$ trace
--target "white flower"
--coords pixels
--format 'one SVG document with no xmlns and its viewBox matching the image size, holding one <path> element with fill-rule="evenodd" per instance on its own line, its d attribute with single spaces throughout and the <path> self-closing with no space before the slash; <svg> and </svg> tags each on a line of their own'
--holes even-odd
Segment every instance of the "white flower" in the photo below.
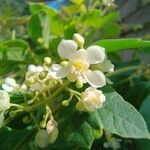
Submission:
<svg viewBox="0 0 150 150">
<path fill-rule="evenodd" d="M 2 84 L 2 88 L 6 91 L 8 92 L 12 92 L 18 89 L 19 89 L 19 84 L 17 84 L 15 79 L 11 78 L 6 78 L 5 81 L 6 82 Z"/>
<path fill-rule="evenodd" d="M 7 92 L 3 90 L 0 90 L 0 112 L 6 111 L 6 110 L 10 108 L 10 98 Z"/>
<path fill-rule="evenodd" d="M 87 88 L 82 94 L 81 92 L 81 100 L 77 103 L 81 103 L 86 111 L 94 111 L 94 110 L 99 108 L 102 107 L 102 106 L 105 101 L 105 95 L 101 92 L 103 91 L 97 90 L 97 89 L 93 87 L 91 87 Z"/>
<path fill-rule="evenodd" d="M 0 129 L 2 127 L 4 120 L 4 114 L 3 113 L 4 112 L 0 113 Z"/>
<path fill-rule="evenodd" d="M 32 91 L 41 91 L 43 89 L 43 85 L 45 88 L 45 83 L 44 81 L 39 79 L 39 77 L 40 73 L 44 71 L 44 67 L 40 66 L 36 66 L 32 64 L 28 66 L 28 72 L 26 74 L 26 85 L 29 86 Z"/>
<path fill-rule="evenodd" d="M 51 86 L 58 79 L 56 76 L 56 71 L 54 71 L 55 69 L 55 65 L 52 65 L 54 66 L 50 68 L 48 67 L 41 66 L 29 65 L 28 70 L 28 72 L 26 74 L 26 84 L 29 88 L 30 90 L 35 91 L 43 91 L 47 89 L 49 85 L 50 86 Z"/>
<path fill-rule="evenodd" d="M 102 47 L 94 45 L 87 48 L 87 50 L 83 49 L 77 50 L 78 46 L 76 42 L 72 40 L 62 40 L 60 44 L 58 46 L 58 52 L 59 56 L 65 59 L 68 59 L 69 61 L 69 62 L 68 66 L 64 67 L 61 66 L 57 67 L 56 76 L 59 78 L 63 78 L 67 76 L 69 80 L 73 81 L 71 82 L 78 81 L 84 83 L 88 82 L 91 86 L 96 87 L 101 87 L 105 85 L 106 84 L 105 75 L 99 70 L 97 70 L 93 71 L 89 69 L 91 63 L 92 64 L 96 64 L 101 63 L 104 61 L 105 57 L 105 49 Z"/>
<path fill-rule="evenodd" d="M 120 149 L 121 148 L 120 141 L 121 143 L 121 139 L 111 138 L 109 141 L 104 143 L 104 147 L 107 148 L 112 148 L 114 150 Z"/>
<path fill-rule="evenodd" d="M 44 67 L 40 66 L 36 66 L 32 64 L 28 66 L 28 72 L 31 73 L 39 73 L 43 71 L 44 71 Z"/>
</svg>

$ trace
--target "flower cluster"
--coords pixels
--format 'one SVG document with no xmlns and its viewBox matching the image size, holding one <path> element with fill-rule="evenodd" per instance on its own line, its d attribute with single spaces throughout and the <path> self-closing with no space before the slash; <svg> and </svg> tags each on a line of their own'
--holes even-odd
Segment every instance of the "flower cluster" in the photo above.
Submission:
<svg viewBox="0 0 150 150">
<path fill-rule="evenodd" d="M 19 92 L 24 93 L 29 92 L 33 94 L 32 98 L 26 101 L 26 103 L 22 105 L 11 105 L 17 107 L 16 112 L 21 111 L 27 111 L 30 113 L 29 108 L 34 108 L 45 104 L 45 111 L 43 115 L 43 119 L 38 124 L 38 131 L 35 138 L 35 145 L 41 148 L 45 147 L 50 143 L 54 143 L 58 135 L 58 127 L 57 123 L 54 119 L 55 116 L 53 116 L 51 101 L 55 100 L 63 91 L 70 92 L 70 97 L 66 100 L 62 100 L 62 105 L 67 107 L 73 98 L 74 96 L 78 101 L 76 107 L 77 111 L 83 111 L 87 112 L 96 110 L 103 106 L 106 98 L 102 91 L 98 89 L 106 85 L 106 81 L 105 72 L 109 73 L 114 71 L 114 65 L 108 60 L 105 52 L 105 48 L 95 45 L 90 46 L 87 48 L 84 47 L 85 40 L 80 34 L 76 33 L 73 36 L 73 40 L 69 40 L 63 39 L 58 46 L 58 54 L 62 60 L 61 64 L 53 63 L 53 57 L 45 57 L 44 60 L 43 65 L 39 66 L 32 64 L 28 66 L 28 70 L 26 73 L 24 82 L 21 84 L 16 83 L 15 79 L 11 78 L 6 78 L 4 83 L 2 85 L 3 90 L 0 91 L 0 113 L 0 125 L 4 118 L 4 112 L 10 108 L 9 97 L 8 93 L 13 92 Z M 85 90 L 85 84 L 90 86 Z M 72 88 L 74 86 L 69 86 L 70 84 L 74 85 L 74 82 L 76 87 Z M 80 88 L 82 92 L 78 92 L 77 88 Z M 31 117 L 35 114 L 31 113 Z M 28 109 L 24 108 L 27 107 Z"/>
</svg>

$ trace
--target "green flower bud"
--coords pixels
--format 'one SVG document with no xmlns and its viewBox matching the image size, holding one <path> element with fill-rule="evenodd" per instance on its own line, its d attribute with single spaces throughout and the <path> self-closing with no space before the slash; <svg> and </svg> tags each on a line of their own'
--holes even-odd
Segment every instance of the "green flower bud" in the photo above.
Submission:
<svg viewBox="0 0 150 150">
<path fill-rule="evenodd" d="M 69 105 L 69 101 L 68 100 L 64 100 L 62 103 L 62 106 L 67 107 Z"/>
<path fill-rule="evenodd" d="M 95 139 L 99 139 L 103 134 L 103 130 L 101 129 L 94 129 L 93 131 Z"/>
<path fill-rule="evenodd" d="M 44 60 L 44 65 L 49 66 L 51 63 L 51 58 L 49 57 L 45 57 Z"/>
<path fill-rule="evenodd" d="M 16 110 L 13 110 L 9 112 L 9 116 L 12 117 L 13 117 L 17 114 Z"/>
<path fill-rule="evenodd" d="M 32 77 L 31 77 L 27 79 L 26 82 L 27 85 L 30 85 L 35 83 L 35 79 Z"/>
<path fill-rule="evenodd" d="M 38 38 L 37 41 L 41 44 L 45 43 L 44 42 L 44 39 L 42 38 Z"/>
<path fill-rule="evenodd" d="M 31 119 L 32 120 L 29 116 L 25 116 L 23 119 L 23 122 L 26 124 L 30 123 Z"/>
<path fill-rule="evenodd" d="M 76 109 L 79 111 L 85 111 L 84 105 L 83 105 L 81 101 L 78 101 L 76 105 Z"/>
<path fill-rule="evenodd" d="M 45 79 L 48 73 L 48 71 L 42 71 L 39 75 L 39 79 L 41 80 Z"/>
<path fill-rule="evenodd" d="M 76 87 L 78 88 L 82 88 L 83 87 L 83 83 L 79 81 L 76 82 Z"/>
<path fill-rule="evenodd" d="M 150 68 L 147 68 L 144 72 L 146 78 L 150 80 Z"/>
<path fill-rule="evenodd" d="M 68 66 L 69 62 L 67 61 L 63 61 L 59 64 L 62 65 L 64 67 Z"/>
</svg>

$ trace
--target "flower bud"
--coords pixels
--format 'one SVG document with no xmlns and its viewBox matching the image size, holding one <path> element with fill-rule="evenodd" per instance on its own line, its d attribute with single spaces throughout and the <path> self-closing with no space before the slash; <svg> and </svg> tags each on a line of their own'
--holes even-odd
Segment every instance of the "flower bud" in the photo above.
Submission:
<svg viewBox="0 0 150 150">
<path fill-rule="evenodd" d="M 58 136 L 58 128 L 57 127 L 55 128 L 54 129 L 49 135 L 48 133 L 48 140 L 50 144 L 51 142 L 51 144 L 55 142 Z"/>
<path fill-rule="evenodd" d="M 83 105 L 81 101 L 78 101 L 76 105 L 76 109 L 79 111 L 85 111 L 84 105 Z"/>
<path fill-rule="evenodd" d="M 13 110 L 9 112 L 9 115 L 10 117 L 14 117 L 17 113 L 17 111 L 15 110 Z"/>
<path fill-rule="evenodd" d="M 39 75 L 39 79 L 41 80 L 45 79 L 48 73 L 47 71 L 42 71 Z"/>
<path fill-rule="evenodd" d="M 26 84 L 30 85 L 35 83 L 35 81 L 34 77 L 31 77 L 26 80 Z"/>
<path fill-rule="evenodd" d="M 62 103 L 62 106 L 67 107 L 69 105 L 69 101 L 68 100 L 64 100 Z"/>
<path fill-rule="evenodd" d="M 26 124 L 30 123 L 32 119 L 32 118 L 28 116 L 24 116 L 26 117 L 23 117 L 23 122 Z"/>
<path fill-rule="evenodd" d="M 44 39 L 41 37 L 36 40 L 41 44 L 45 43 L 44 42 Z"/>
<path fill-rule="evenodd" d="M 37 70 L 37 69 L 35 65 L 32 64 L 28 66 L 28 72 L 36 72 Z"/>
<path fill-rule="evenodd" d="M 51 58 L 49 57 L 45 57 L 44 60 L 44 65 L 49 66 L 51 63 Z"/>
<path fill-rule="evenodd" d="M 48 134 L 50 134 L 54 129 L 57 125 L 57 123 L 54 119 L 50 119 L 47 123 L 46 128 Z"/>
<path fill-rule="evenodd" d="M 35 145 L 38 147 L 43 149 L 43 148 L 47 147 L 49 143 L 48 140 L 48 132 L 47 134 L 46 130 L 42 129 L 38 131 L 35 137 Z"/>
<path fill-rule="evenodd" d="M 67 61 L 63 61 L 59 64 L 64 67 L 65 67 L 69 65 L 69 62 Z"/>
<path fill-rule="evenodd" d="M 54 119 L 50 119 L 47 123 L 46 128 L 46 130 L 48 134 L 48 139 L 49 143 L 54 143 L 57 138 L 58 134 L 58 130 L 57 123 Z"/>
<path fill-rule="evenodd" d="M 10 98 L 7 92 L 3 90 L 0 90 L 0 112 L 3 111 L 4 111 L 10 108 Z"/>
<path fill-rule="evenodd" d="M 147 68 L 144 72 L 146 78 L 150 80 L 150 68 Z"/>
<path fill-rule="evenodd" d="M 73 35 L 73 39 L 78 45 L 78 46 L 82 48 L 85 42 L 84 39 L 80 34 L 76 33 Z"/>
<path fill-rule="evenodd" d="M 83 83 L 79 81 L 76 82 L 76 87 L 78 88 L 82 88 L 83 87 Z"/>
<path fill-rule="evenodd" d="M 103 91 L 97 90 L 97 89 L 93 87 L 90 87 L 86 89 L 81 95 L 81 101 L 86 111 L 94 111 L 94 110 L 99 108 L 102 107 L 102 106 L 105 101 L 105 95 L 101 92 Z"/>
</svg>

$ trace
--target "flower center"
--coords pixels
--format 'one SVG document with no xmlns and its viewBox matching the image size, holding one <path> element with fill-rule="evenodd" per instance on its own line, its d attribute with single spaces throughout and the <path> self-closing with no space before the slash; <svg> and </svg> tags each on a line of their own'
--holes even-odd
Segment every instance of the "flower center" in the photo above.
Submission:
<svg viewBox="0 0 150 150">
<path fill-rule="evenodd" d="M 72 64 L 75 68 L 77 70 L 82 72 L 86 67 L 84 66 L 86 65 L 80 62 L 73 62 L 73 64 Z"/>
</svg>

